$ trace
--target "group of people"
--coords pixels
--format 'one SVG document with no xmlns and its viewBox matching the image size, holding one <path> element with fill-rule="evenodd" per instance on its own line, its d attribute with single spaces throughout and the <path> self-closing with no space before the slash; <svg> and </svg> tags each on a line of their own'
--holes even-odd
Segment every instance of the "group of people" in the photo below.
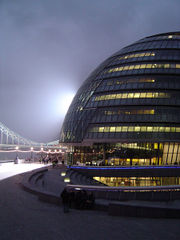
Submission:
<svg viewBox="0 0 180 240">
<path fill-rule="evenodd" d="M 62 201 L 64 209 L 64 213 L 69 212 L 69 208 L 84 209 L 92 209 L 94 205 L 95 200 L 94 195 L 92 192 L 87 193 L 85 190 L 78 190 L 76 191 L 69 189 L 64 188 L 64 189 L 61 194 Z"/>
<path fill-rule="evenodd" d="M 49 164 L 47 163 L 52 163 L 53 168 L 57 165 L 59 161 L 58 157 L 54 156 L 56 157 L 53 157 L 49 156 L 51 157 L 47 156 L 45 157 L 41 157 L 39 160 L 40 163 Z"/>
</svg>

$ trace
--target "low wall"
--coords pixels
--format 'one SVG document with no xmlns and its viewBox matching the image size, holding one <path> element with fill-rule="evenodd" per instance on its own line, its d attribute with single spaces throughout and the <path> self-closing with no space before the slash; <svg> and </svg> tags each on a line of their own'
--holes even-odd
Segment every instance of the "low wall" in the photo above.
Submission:
<svg viewBox="0 0 180 240">
<path fill-rule="evenodd" d="M 127 205 L 115 204 L 111 203 L 113 204 L 109 204 L 108 213 L 109 215 L 114 216 L 120 216 L 139 217 L 158 218 L 180 218 L 180 209 L 166 208 L 157 207 L 147 206 L 133 206 Z"/>
</svg>

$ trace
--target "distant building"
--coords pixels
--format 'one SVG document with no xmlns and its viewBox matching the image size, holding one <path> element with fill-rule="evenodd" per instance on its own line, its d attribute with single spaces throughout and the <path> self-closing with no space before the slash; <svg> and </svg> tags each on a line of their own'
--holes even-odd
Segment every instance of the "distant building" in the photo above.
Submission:
<svg viewBox="0 0 180 240">
<path fill-rule="evenodd" d="M 72 146 L 71 159 L 73 163 L 79 162 L 89 164 L 100 163 L 114 165 L 167 165 L 180 163 L 180 32 L 170 32 L 156 35 L 144 38 L 122 49 L 110 57 L 97 67 L 81 86 L 73 100 L 66 115 L 60 136 L 60 142 Z"/>
</svg>

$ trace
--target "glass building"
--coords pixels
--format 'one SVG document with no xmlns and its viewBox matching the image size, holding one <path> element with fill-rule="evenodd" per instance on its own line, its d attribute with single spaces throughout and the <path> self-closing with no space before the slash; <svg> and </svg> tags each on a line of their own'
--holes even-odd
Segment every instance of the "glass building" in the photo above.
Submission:
<svg viewBox="0 0 180 240">
<path fill-rule="evenodd" d="M 167 165 L 180 163 L 180 32 L 170 32 L 156 35 L 144 38 L 122 49 L 110 57 L 94 70 L 81 86 L 73 100 L 66 115 L 60 135 L 60 142 L 71 146 L 72 151 L 70 157 L 72 163 L 80 162 L 88 164 L 123 165 Z"/>
</svg>

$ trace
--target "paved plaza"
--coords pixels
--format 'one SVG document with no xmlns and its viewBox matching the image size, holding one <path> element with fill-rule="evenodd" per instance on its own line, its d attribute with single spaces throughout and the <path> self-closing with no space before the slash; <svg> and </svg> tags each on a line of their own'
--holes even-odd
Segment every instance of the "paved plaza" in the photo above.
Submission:
<svg viewBox="0 0 180 240">
<path fill-rule="evenodd" d="M 36 163 L 38 162 L 34 163 L 33 162 L 31 163 L 26 163 L 14 164 L 14 162 L 11 162 L 7 163 L 0 163 L 0 180 L 16 175 L 22 173 L 30 171 L 36 169 L 41 168 L 45 165 L 44 164 Z"/>
<path fill-rule="evenodd" d="M 20 174 L 0 181 L 0 191 L 1 195 L 0 200 L 0 240 L 15 240 L 13 239 L 21 240 L 57 240 L 98 240 L 102 239 L 125 240 L 123 239 L 144 240 L 178 240 L 180 233 L 180 219 L 150 219 L 142 218 L 120 217 L 116 217 L 108 216 L 106 212 L 82 210 L 77 210 L 73 209 L 68 213 L 64 214 L 61 206 L 53 205 L 39 201 L 36 196 L 23 190 L 20 184 L 24 174 Z"/>
</svg>

